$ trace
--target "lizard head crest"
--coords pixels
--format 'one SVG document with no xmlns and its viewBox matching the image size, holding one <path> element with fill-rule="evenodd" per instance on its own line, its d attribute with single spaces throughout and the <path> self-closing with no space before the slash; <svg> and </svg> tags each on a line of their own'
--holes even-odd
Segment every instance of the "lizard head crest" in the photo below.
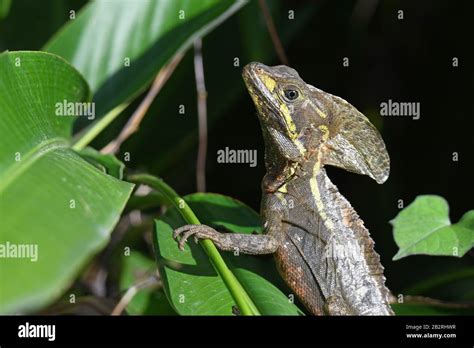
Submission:
<svg viewBox="0 0 474 348">
<path fill-rule="evenodd" d="M 389 157 L 380 134 L 367 118 L 354 107 L 344 100 L 325 92 L 305 83 L 294 69 L 283 65 L 270 67 L 260 63 L 252 62 L 245 66 L 243 70 L 243 78 L 256 107 L 262 128 L 267 150 L 271 148 L 287 160 L 299 163 L 305 156 L 309 152 L 319 149 L 323 152 L 322 164 L 333 165 L 360 174 L 368 175 L 379 183 L 383 183 L 388 178 L 389 172 Z M 270 157 L 275 158 L 275 153 Z"/>
</svg>

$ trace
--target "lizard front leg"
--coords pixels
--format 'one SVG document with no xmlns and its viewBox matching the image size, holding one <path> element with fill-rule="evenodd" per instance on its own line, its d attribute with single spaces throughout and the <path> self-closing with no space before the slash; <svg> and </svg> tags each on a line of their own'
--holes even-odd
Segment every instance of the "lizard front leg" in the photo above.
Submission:
<svg viewBox="0 0 474 348">
<path fill-rule="evenodd" d="M 206 225 L 185 225 L 175 230 L 173 234 L 174 239 L 180 238 L 178 244 L 180 249 L 184 250 L 184 245 L 189 237 L 193 236 L 198 239 L 208 239 L 214 242 L 219 249 L 227 251 L 236 251 L 252 255 L 274 253 L 280 245 L 280 240 L 275 235 L 271 234 L 255 235 L 251 234 L 221 233 Z"/>
</svg>

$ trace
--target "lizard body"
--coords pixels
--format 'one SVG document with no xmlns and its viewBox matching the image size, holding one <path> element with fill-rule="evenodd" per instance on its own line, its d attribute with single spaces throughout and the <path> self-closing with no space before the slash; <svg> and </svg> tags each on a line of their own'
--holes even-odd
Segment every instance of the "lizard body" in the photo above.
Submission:
<svg viewBox="0 0 474 348">
<path fill-rule="evenodd" d="M 389 158 L 379 133 L 366 117 L 345 101 L 305 83 L 294 69 L 284 66 L 269 67 L 259 63 L 251 63 L 244 68 L 243 75 L 247 88 L 256 106 L 265 142 L 265 162 L 267 172 L 261 183 L 263 192 L 261 210 L 265 234 L 259 235 L 220 233 L 205 225 L 187 225 L 175 230 L 174 238 L 180 237 L 179 246 L 183 246 L 189 236 L 211 239 L 218 248 L 252 254 L 264 254 L 273 253 L 280 273 L 287 283 L 310 312 L 316 315 L 389 315 L 393 313 L 388 303 L 389 292 L 384 284 L 385 280 L 379 256 L 373 249 L 373 242 L 359 217 L 348 201 L 342 196 L 326 174 L 325 165 L 337 166 L 356 173 L 368 175 L 381 184 L 387 179 L 389 172 Z"/>
</svg>

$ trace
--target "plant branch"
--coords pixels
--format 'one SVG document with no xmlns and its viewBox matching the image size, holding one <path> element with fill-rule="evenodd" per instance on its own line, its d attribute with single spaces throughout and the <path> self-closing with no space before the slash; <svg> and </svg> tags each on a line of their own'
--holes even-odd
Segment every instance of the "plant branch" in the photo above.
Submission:
<svg viewBox="0 0 474 348">
<path fill-rule="evenodd" d="M 289 65 L 288 59 L 285 52 L 281 41 L 275 26 L 274 22 L 267 4 L 265 0 L 259 0 L 259 4 L 269 33 L 274 46 L 278 57 L 281 63 L 285 65 Z"/>
<path fill-rule="evenodd" d="M 428 305 L 445 308 L 473 309 L 474 307 L 474 303 L 449 302 L 431 298 L 422 296 L 418 296 L 406 295 L 403 299 L 403 303 L 412 304 Z"/>
<path fill-rule="evenodd" d="M 130 104 L 126 103 L 123 103 L 114 108 L 103 117 L 90 126 L 91 127 L 85 131 L 85 134 L 78 139 L 74 144 L 72 148 L 77 151 L 81 150 L 86 147 L 89 143 L 93 141 L 97 135 L 101 133 L 112 121 L 116 119 L 119 114 Z"/>
<path fill-rule="evenodd" d="M 217 272 L 224 282 L 240 311 L 244 315 L 259 315 L 260 313 L 248 294 L 232 272 L 228 267 L 214 244 L 211 240 L 199 240 L 200 244 L 208 256 Z M 178 196 L 176 192 L 162 180 L 153 176 L 145 174 L 128 176 L 129 181 L 150 186 L 161 193 L 169 205 L 174 206 L 188 224 L 200 224 L 200 222 L 194 213 L 184 200 Z"/>
<path fill-rule="evenodd" d="M 140 290 L 157 286 L 161 283 L 156 276 L 149 276 L 149 277 L 139 282 L 127 289 L 127 291 L 114 308 L 111 313 L 112 316 L 117 316 L 121 314 L 127 306 L 133 299 L 134 297 Z"/>
<path fill-rule="evenodd" d="M 205 85 L 202 51 L 202 38 L 197 38 L 194 43 L 194 64 L 196 84 L 197 93 L 198 115 L 199 141 L 196 168 L 196 174 L 197 192 L 206 192 L 206 180 L 205 173 L 206 163 L 207 141 L 207 93 Z"/>
<path fill-rule="evenodd" d="M 102 149 L 101 152 L 107 154 L 116 154 L 123 142 L 139 129 L 139 126 L 153 101 L 164 85 L 172 74 L 184 55 L 184 52 L 177 52 L 172 58 L 169 63 L 160 69 L 154 80 L 150 89 L 145 97 L 130 118 L 116 139 L 115 139 Z"/>
</svg>

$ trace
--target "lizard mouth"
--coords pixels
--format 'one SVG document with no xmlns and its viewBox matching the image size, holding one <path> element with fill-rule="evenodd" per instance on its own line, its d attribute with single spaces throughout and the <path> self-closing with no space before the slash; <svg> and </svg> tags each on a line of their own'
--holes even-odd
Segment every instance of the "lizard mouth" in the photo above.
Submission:
<svg viewBox="0 0 474 348">
<path fill-rule="evenodd" d="M 247 88 L 248 89 L 253 100 L 258 99 L 258 101 L 262 101 L 267 100 L 274 97 L 269 96 L 268 90 L 264 84 L 261 78 L 262 75 L 265 74 L 265 70 L 264 65 L 260 63 L 253 62 L 246 65 L 243 69 L 242 75 Z"/>
<path fill-rule="evenodd" d="M 279 107 L 280 103 L 269 89 L 268 84 L 263 81 L 266 80 L 267 82 L 272 74 L 268 71 L 269 68 L 263 64 L 257 62 L 253 62 L 246 65 L 243 69 L 242 75 L 245 83 L 250 95 L 251 96 L 258 111 L 259 118 L 267 119 L 271 118 L 283 129 L 288 128 L 280 114 Z M 275 81 L 272 78 L 271 81 Z"/>
</svg>

